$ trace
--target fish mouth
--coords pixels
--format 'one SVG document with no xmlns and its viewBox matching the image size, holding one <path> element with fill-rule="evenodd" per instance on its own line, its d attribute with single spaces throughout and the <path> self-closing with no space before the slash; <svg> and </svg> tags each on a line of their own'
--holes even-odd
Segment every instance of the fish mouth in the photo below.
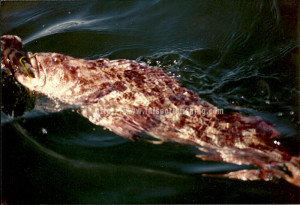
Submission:
<svg viewBox="0 0 300 205">
<path fill-rule="evenodd" d="M 31 61 L 32 55 L 32 53 L 28 53 L 27 56 L 22 56 L 22 57 L 18 59 L 19 65 L 16 67 L 14 68 L 13 66 L 12 71 L 14 73 L 18 73 L 18 74 L 32 78 L 35 78 L 37 75 L 36 70 L 38 70 L 33 68 L 35 67 L 31 66 L 34 64 L 34 61 Z"/>
<path fill-rule="evenodd" d="M 29 67 L 28 72 L 32 74 L 32 77 L 39 80 L 44 85 L 40 85 L 42 86 L 45 85 L 46 77 L 45 72 L 43 68 L 40 63 L 39 63 L 37 58 L 37 54 L 34 54 L 30 52 L 27 53 L 27 58 L 29 61 L 30 66 Z"/>
<path fill-rule="evenodd" d="M 37 59 L 35 57 L 35 55 L 34 55 L 30 52 L 27 53 L 27 58 L 29 61 L 28 63 L 31 65 L 29 69 L 34 72 L 34 71 L 38 70 Z"/>
<path fill-rule="evenodd" d="M 40 70 L 42 70 L 39 65 L 37 60 L 36 55 L 35 55 L 30 52 L 27 53 L 27 58 L 29 62 L 28 63 L 30 64 L 29 68 L 27 68 L 29 73 L 33 75 L 32 77 L 35 78 L 39 78 L 40 76 Z"/>
</svg>

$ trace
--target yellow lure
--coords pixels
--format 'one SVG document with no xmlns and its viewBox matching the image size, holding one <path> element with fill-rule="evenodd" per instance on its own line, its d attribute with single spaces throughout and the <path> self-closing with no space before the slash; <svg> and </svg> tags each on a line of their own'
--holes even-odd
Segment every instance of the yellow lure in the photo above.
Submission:
<svg viewBox="0 0 300 205">
<path fill-rule="evenodd" d="M 29 73 L 25 65 L 22 60 L 27 57 L 25 56 L 24 56 L 20 58 L 19 61 L 22 66 L 24 69 L 26 73 L 30 78 L 30 84 L 32 80 L 32 77 Z M 35 56 L 34 54 L 32 57 Z"/>
</svg>

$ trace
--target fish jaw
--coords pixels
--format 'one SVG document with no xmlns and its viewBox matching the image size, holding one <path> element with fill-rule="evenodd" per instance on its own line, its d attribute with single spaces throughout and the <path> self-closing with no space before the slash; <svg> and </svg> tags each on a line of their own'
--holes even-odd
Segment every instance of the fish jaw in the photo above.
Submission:
<svg viewBox="0 0 300 205">
<path fill-rule="evenodd" d="M 46 81 L 46 76 L 44 72 L 42 67 L 38 64 L 37 60 L 34 55 L 30 52 L 27 55 L 27 59 L 29 59 L 29 62 L 23 62 L 24 65 L 28 71 L 28 73 L 25 72 L 25 68 L 23 68 L 20 64 L 18 71 L 14 73 L 14 76 L 17 81 L 23 85 L 31 90 L 36 91 L 40 91 L 43 86 L 44 88 Z"/>
</svg>

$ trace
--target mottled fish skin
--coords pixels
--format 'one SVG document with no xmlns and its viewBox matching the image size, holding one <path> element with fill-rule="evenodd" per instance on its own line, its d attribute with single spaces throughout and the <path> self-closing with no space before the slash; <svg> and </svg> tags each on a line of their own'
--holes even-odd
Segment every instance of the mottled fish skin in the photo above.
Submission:
<svg viewBox="0 0 300 205">
<path fill-rule="evenodd" d="M 95 60 L 79 59 L 57 53 L 38 53 L 34 55 L 29 52 L 27 65 L 34 76 L 32 79 L 20 68 L 16 59 L 20 58 L 22 43 L 20 38 L 11 36 L 2 36 L 1 41 L 1 67 L 11 69 L 17 81 L 31 90 L 44 94 L 53 99 L 57 99 L 64 103 L 80 106 L 80 113 L 93 123 L 107 128 L 119 135 L 131 139 L 136 140 L 142 132 L 163 141 L 173 141 L 197 146 L 199 150 L 211 153 L 214 155 L 199 155 L 200 159 L 240 164 L 254 165 L 260 168 L 256 170 L 243 170 L 229 173 L 223 176 L 231 178 L 246 180 L 255 180 L 260 179 L 268 181 L 277 178 L 282 178 L 295 185 L 300 186 L 299 156 L 291 156 L 278 142 L 279 134 L 273 126 L 259 117 L 247 117 L 239 113 L 231 114 L 218 114 L 218 108 L 200 99 L 197 94 L 183 87 L 173 78 L 168 75 L 162 70 L 132 61 L 123 59 L 113 60 L 102 58 Z M 12 50 L 18 55 L 12 56 Z"/>
</svg>

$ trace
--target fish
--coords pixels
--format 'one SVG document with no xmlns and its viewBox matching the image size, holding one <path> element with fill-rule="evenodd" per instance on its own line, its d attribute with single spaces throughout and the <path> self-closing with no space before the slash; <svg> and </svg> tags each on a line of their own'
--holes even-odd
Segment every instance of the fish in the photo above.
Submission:
<svg viewBox="0 0 300 205">
<path fill-rule="evenodd" d="M 178 81 L 161 69 L 131 60 L 123 59 L 111 60 L 107 58 L 100 58 L 95 60 L 76 58 L 55 52 L 27 53 L 25 57 L 21 38 L 13 35 L 3 35 L 1 39 L 1 69 L 10 69 L 17 82 L 31 90 L 45 95 L 51 99 L 58 100 L 65 104 L 77 106 L 80 114 L 85 117 L 92 123 L 106 128 L 120 136 L 134 141 L 141 140 L 141 135 L 147 135 L 154 138 L 153 143 L 158 144 L 165 142 L 175 142 L 194 146 L 200 151 L 206 153 L 197 155 L 200 159 L 243 165 L 251 165 L 255 168 L 232 171 L 221 176 L 233 179 L 246 180 L 256 180 L 273 181 L 281 178 L 294 185 L 300 187 L 300 156 L 291 155 L 280 143 L 280 134 L 273 125 L 258 116 L 246 116 L 240 113 L 225 113 L 220 109 L 199 97 L 197 93 L 182 87 Z M 28 71 L 25 72 L 24 65 Z"/>
</svg>

